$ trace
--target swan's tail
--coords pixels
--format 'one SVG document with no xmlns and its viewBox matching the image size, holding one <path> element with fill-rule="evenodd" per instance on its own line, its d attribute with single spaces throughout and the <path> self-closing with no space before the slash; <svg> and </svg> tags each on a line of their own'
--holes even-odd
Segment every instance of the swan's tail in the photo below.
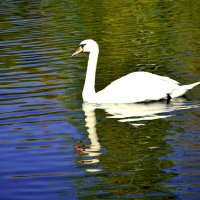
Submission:
<svg viewBox="0 0 200 200">
<path fill-rule="evenodd" d="M 178 88 L 173 90 L 170 96 L 173 98 L 178 97 L 184 95 L 187 91 L 200 84 L 200 81 L 192 84 L 179 86 Z"/>
</svg>

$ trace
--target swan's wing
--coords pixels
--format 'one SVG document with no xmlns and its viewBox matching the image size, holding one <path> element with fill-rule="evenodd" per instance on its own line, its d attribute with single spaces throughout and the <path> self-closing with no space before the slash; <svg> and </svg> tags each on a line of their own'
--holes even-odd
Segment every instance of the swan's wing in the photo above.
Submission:
<svg viewBox="0 0 200 200">
<path fill-rule="evenodd" d="M 179 85 L 180 83 L 168 77 L 164 76 L 159 76 L 163 81 L 165 81 L 173 83 Z M 155 75 L 157 76 L 159 75 Z"/>
<path fill-rule="evenodd" d="M 113 82 L 104 89 L 102 91 L 98 92 L 96 97 L 99 99 L 99 103 L 104 101 L 109 102 L 115 102 L 115 98 L 117 102 L 136 102 L 154 100 L 158 100 L 166 97 L 166 94 L 171 92 L 174 88 L 177 88 L 179 83 L 178 82 L 167 77 L 165 77 L 146 72 L 135 72 L 127 75 Z"/>
<path fill-rule="evenodd" d="M 136 83 L 144 85 L 145 84 L 150 85 L 148 84 L 153 85 L 159 83 L 163 83 L 169 85 L 177 85 L 180 83 L 170 78 L 165 76 L 161 76 L 147 72 L 133 72 L 114 81 L 109 85 L 107 86 L 115 87 L 120 86 L 126 84 L 131 84 L 131 85 L 135 83 L 136 85 Z"/>
</svg>

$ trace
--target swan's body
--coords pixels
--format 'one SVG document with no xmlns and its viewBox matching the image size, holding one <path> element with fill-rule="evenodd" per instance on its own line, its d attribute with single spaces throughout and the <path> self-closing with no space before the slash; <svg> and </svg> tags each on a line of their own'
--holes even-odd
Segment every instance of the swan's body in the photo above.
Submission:
<svg viewBox="0 0 200 200">
<path fill-rule="evenodd" d="M 134 72 L 120 78 L 116 80 L 102 90 L 98 92 L 95 91 L 95 79 L 96 69 L 99 51 L 98 45 L 94 40 L 88 39 L 90 40 L 85 40 L 80 43 L 80 47 L 77 50 L 72 56 L 74 56 L 82 52 L 90 52 L 89 56 L 86 77 L 82 95 L 85 102 L 98 103 L 132 103 L 150 101 L 154 101 L 162 99 L 166 99 L 169 95 L 172 99 L 183 95 L 189 90 L 200 83 L 200 82 L 195 83 L 188 85 L 181 85 L 176 81 L 168 77 L 161 76 L 146 72 Z"/>
</svg>

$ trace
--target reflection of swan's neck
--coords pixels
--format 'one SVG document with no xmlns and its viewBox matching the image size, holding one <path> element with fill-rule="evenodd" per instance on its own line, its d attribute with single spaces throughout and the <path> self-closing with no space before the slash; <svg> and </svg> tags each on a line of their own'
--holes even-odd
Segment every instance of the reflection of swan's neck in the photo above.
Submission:
<svg viewBox="0 0 200 200">
<path fill-rule="evenodd" d="M 86 127 L 89 129 L 87 130 L 89 134 L 88 136 L 91 142 L 90 148 L 85 151 L 90 152 L 90 156 L 96 156 L 100 154 L 99 152 L 101 147 L 99 141 L 98 142 L 98 137 L 96 131 L 96 118 L 94 110 L 95 109 L 92 105 L 85 103 L 84 102 L 82 106 L 86 116 L 85 122 L 86 120 Z"/>
<path fill-rule="evenodd" d="M 92 49 L 94 50 L 90 52 L 88 62 L 87 70 L 86 75 L 85 82 L 82 95 L 83 96 L 83 100 L 86 101 L 90 100 L 90 99 L 94 98 L 95 94 L 96 94 L 95 89 L 95 78 L 97 62 L 98 58 L 99 50 L 97 47 L 96 49 Z"/>
</svg>

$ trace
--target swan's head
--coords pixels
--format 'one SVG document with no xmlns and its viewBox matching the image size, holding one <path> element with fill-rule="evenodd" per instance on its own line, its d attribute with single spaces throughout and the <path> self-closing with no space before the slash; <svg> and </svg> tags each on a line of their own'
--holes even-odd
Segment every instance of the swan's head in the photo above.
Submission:
<svg viewBox="0 0 200 200">
<path fill-rule="evenodd" d="M 77 49 L 72 55 L 72 57 L 77 55 L 82 52 L 88 52 L 97 51 L 99 50 L 98 45 L 95 41 L 91 39 L 87 39 L 87 40 L 82 41 Z"/>
</svg>

